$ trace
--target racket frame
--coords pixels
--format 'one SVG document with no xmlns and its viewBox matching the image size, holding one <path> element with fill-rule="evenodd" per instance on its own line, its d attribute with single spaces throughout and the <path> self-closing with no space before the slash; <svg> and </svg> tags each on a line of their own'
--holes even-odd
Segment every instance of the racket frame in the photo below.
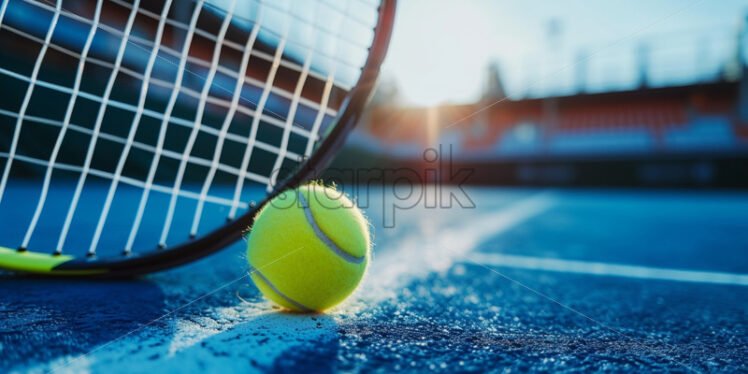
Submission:
<svg viewBox="0 0 748 374">
<path fill-rule="evenodd" d="M 386 55 L 393 27 L 396 4 L 396 0 L 382 0 L 379 6 L 377 24 L 374 30 L 374 37 L 360 76 L 356 84 L 343 101 L 335 124 L 310 157 L 301 163 L 294 174 L 282 181 L 262 200 L 242 215 L 230 221 L 225 225 L 203 236 L 191 239 L 179 245 L 165 249 L 155 248 L 151 251 L 135 252 L 125 255 L 101 257 L 73 257 L 61 254 L 48 254 L 26 250 L 22 251 L 0 247 L 0 268 L 39 276 L 62 277 L 129 278 L 172 268 L 194 261 L 214 253 L 240 240 L 251 225 L 257 212 L 273 198 L 285 190 L 295 188 L 308 181 L 317 178 L 332 160 L 360 119 L 361 115 L 373 92 L 380 70 L 380 66 Z"/>
</svg>

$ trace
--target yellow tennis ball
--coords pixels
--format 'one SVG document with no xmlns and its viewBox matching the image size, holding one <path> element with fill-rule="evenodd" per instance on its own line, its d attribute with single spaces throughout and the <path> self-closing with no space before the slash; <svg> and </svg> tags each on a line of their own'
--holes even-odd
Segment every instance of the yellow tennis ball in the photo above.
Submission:
<svg viewBox="0 0 748 374">
<path fill-rule="evenodd" d="M 360 210 L 343 193 L 331 188 L 315 184 L 308 184 L 297 189 L 285 191 L 273 199 L 258 212 L 248 238 L 247 258 L 250 266 L 250 275 L 255 284 L 266 297 L 277 304 L 292 311 L 307 312 L 323 311 L 341 302 L 353 292 L 362 278 L 368 265 L 371 245 L 368 222 Z"/>
</svg>

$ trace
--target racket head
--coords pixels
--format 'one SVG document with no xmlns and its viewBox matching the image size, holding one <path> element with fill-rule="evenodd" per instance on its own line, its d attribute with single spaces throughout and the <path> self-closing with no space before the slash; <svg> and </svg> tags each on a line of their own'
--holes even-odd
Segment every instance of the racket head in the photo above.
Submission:
<svg viewBox="0 0 748 374">
<path fill-rule="evenodd" d="M 250 6 L 249 13 L 256 17 L 238 17 L 213 3 L 189 1 L 163 1 L 161 9 L 149 2 L 148 7 L 136 8 L 145 3 L 114 0 L 115 5 L 130 10 L 127 18 L 119 17 L 120 25 L 107 24 L 101 15 L 106 3 L 98 2 L 94 17 L 86 17 L 76 13 L 77 8 L 67 9 L 62 1 L 55 4 L 14 1 L 5 2 L 0 11 L 0 43 L 18 48 L 24 39 L 41 42 L 46 38 L 48 46 L 45 58 L 37 58 L 35 62 L 41 61 L 40 68 L 30 67 L 24 72 L 13 71 L 13 66 L 0 66 L 0 78 L 20 87 L 14 104 L 0 108 L 0 119 L 5 117 L 0 130 L 9 135 L 9 139 L 17 138 L 16 143 L 4 144 L 0 151 L 0 164 L 5 181 L 2 187 L 4 198 L 0 195 L 0 216 L 11 218 L 21 211 L 32 210 L 31 221 L 38 215 L 35 229 L 29 232 L 28 226 L 10 233 L 8 228 L 0 238 L 0 268 L 21 272 L 52 276 L 121 277 L 134 276 L 170 268 L 193 261 L 222 249 L 240 239 L 243 231 L 251 225 L 255 213 L 272 198 L 284 190 L 298 186 L 318 176 L 344 142 L 347 135 L 356 124 L 371 94 L 389 43 L 395 8 L 395 1 L 385 0 L 378 4 L 362 0 L 352 0 L 347 3 L 344 17 L 351 11 L 353 22 L 362 23 L 359 9 L 373 11 L 375 15 L 371 24 L 371 38 L 362 44 L 354 45 L 352 40 L 341 41 L 351 45 L 342 51 L 365 47 L 364 55 L 359 52 L 359 73 L 345 74 L 341 65 L 356 65 L 348 61 L 336 62 L 332 55 L 341 51 L 335 48 L 319 51 L 298 41 L 294 48 L 290 30 L 294 27 L 286 25 L 264 32 L 260 12 L 265 11 L 267 19 L 278 19 L 290 8 L 276 5 L 268 8 L 262 1 L 256 3 L 254 13 Z M 62 40 L 58 30 L 43 29 L 44 22 L 39 22 L 40 26 L 26 30 L 19 28 L 33 13 L 22 14 L 40 6 L 47 14 L 49 25 L 66 22 L 85 28 L 87 24 L 92 35 L 86 49 L 86 43 L 79 43 L 79 49 L 75 50 L 79 60 L 67 65 L 67 69 L 84 59 L 86 65 L 92 65 L 91 61 L 106 65 L 107 61 L 95 47 L 108 42 L 100 33 L 109 33 L 110 42 L 118 40 L 113 35 L 125 40 L 117 54 L 110 52 L 112 58 L 108 63 L 112 71 L 109 75 L 113 82 L 112 87 L 125 84 L 119 81 L 123 70 L 131 76 L 137 68 L 127 65 L 127 57 L 130 52 L 131 44 L 146 50 L 150 47 L 153 60 L 167 59 L 163 66 L 173 65 L 174 75 L 169 78 L 158 76 L 158 69 L 153 67 L 148 71 L 149 62 L 141 62 L 139 95 L 135 95 L 138 100 L 126 106 L 127 100 L 116 97 L 116 88 L 107 93 L 106 84 L 98 94 L 92 94 L 95 85 L 87 85 L 72 80 L 72 84 L 64 85 L 51 83 L 50 73 L 43 68 L 53 60 L 51 51 L 69 52 L 74 48 L 56 40 Z M 211 135 L 227 144 L 238 135 L 230 131 L 236 122 L 240 122 L 242 114 L 249 124 L 245 152 L 255 152 L 255 157 L 263 151 L 274 150 L 278 153 L 269 158 L 274 166 L 267 173 L 269 161 L 265 161 L 264 187 L 257 183 L 244 185 L 251 178 L 241 173 L 258 174 L 251 170 L 252 156 L 242 157 L 243 162 L 231 169 L 236 175 L 236 181 L 220 188 L 228 189 L 223 197 L 213 191 L 215 181 L 196 183 L 194 191 L 187 191 L 191 182 L 186 171 L 194 163 L 193 151 L 203 130 L 209 130 Z M 110 166 L 108 175 L 95 167 L 100 146 L 113 138 L 121 142 L 120 162 L 124 155 L 123 165 L 127 164 L 134 153 L 124 153 L 130 142 L 130 152 L 138 146 L 152 151 L 153 156 L 146 164 L 153 167 L 153 160 L 168 152 L 168 140 L 172 135 L 169 131 L 180 126 L 184 127 L 189 136 L 181 154 L 171 151 L 176 160 L 169 160 L 177 175 L 182 174 L 182 179 L 173 176 L 169 183 L 160 183 L 158 162 L 150 179 L 151 169 L 143 167 L 138 185 L 128 184 L 126 166 L 121 166 L 121 174 L 117 174 L 117 163 Z M 155 235 L 170 242 L 177 241 L 177 245 L 165 245 L 164 240 L 144 246 L 138 237 L 141 233 L 132 234 L 132 227 L 124 227 L 121 233 L 107 221 L 112 219 L 107 216 L 102 221 L 101 216 L 83 217 L 79 209 L 71 214 L 70 209 L 50 208 L 54 204 L 65 206 L 78 194 L 77 205 L 104 186 L 107 194 L 88 201 L 96 201 L 101 205 L 91 209 L 95 212 L 104 209 L 109 199 L 108 214 L 118 214 L 123 207 L 146 204 L 144 208 L 136 210 L 133 220 L 137 219 L 137 214 L 147 217 L 151 211 L 161 209 L 169 211 L 171 223 L 165 234 Z M 76 162 L 66 162 L 59 157 L 50 152 L 46 157 L 34 157 L 24 153 L 24 145 L 27 149 L 33 146 L 23 144 L 39 132 L 50 131 L 36 129 L 44 126 L 56 128 L 57 132 L 47 136 L 60 143 L 61 150 L 72 135 L 88 135 L 87 139 L 78 144 L 94 145 L 93 151 L 84 153 L 89 157 Z M 99 230 L 99 240 L 86 251 L 76 248 L 68 250 L 70 240 L 57 240 L 58 247 L 32 245 L 46 242 L 35 239 L 35 235 L 44 234 L 45 214 L 52 215 L 58 210 L 64 212 L 68 222 L 68 238 L 78 234 L 73 230 L 77 227 L 93 228 L 93 237 Z M 160 122 L 166 127 L 163 134 L 153 136 L 149 144 L 138 144 L 137 129 L 131 135 L 132 127 L 116 136 L 115 130 L 106 129 L 107 120 L 114 117 L 109 113 L 131 109 L 126 121 L 139 126 L 147 121 Z M 169 101 L 162 105 L 160 114 L 158 104 L 149 106 L 150 95 L 158 95 L 151 92 L 159 91 L 167 97 L 176 90 L 174 107 L 178 107 L 184 92 L 192 95 L 190 103 L 194 103 L 198 108 L 192 117 L 198 125 L 191 128 L 178 120 L 190 117 L 169 107 Z M 56 124 L 52 115 L 45 116 L 43 108 L 33 108 L 34 104 L 42 100 L 33 95 L 39 95 L 43 90 L 66 94 L 60 101 L 67 105 L 64 111 L 65 116 L 58 116 Z M 206 156 L 210 163 L 202 162 L 203 174 L 195 173 L 198 177 L 207 175 L 218 180 L 217 175 L 228 168 L 223 165 L 224 152 L 214 145 L 212 159 Z M 185 198 L 184 193 L 190 199 L 198 201 L 192 203 L 193 224 L 188 233 L 180 229 L 176 235 L 172 227 L 178 227 L 188 221 L 180 221 L 180 215 L 185 215 L 180 202 Z M 46 198 L 42 204 L 32 199 L 13 198 L 13 190 L 42 186 L 40 191 L 30 196 L 43 196 L 45 180 L 47 185 Z M 234 112 L 232 119 L 226 120 L 229 116 L 216 120 L 219 124 L 209 127 L 206 113 L 228 102 L 222 109 Z M 351 39 L 351 33 L 333 34 L 320 22 L 301 19 L 294 13 L 297 23 L 305 21 L 312 26 L 305 29 L 324 28 L 315 32 L 329 32 L 335 38 Z M 266 127 L 272 127 L 274 122 L 276 128 L 275 133 L 280 139 L 278 143 L 258 146 L 263 140 L 260 132 Z M 215 79 L 232 71 L 236 71 L 235 84 L 221 92 Z M 102 119 L 91 120 L 90 125 L 76 125 L 78 111 L 84 114 L 99 114 L 96 105 L 103 109 Z M 226 45 L 243 46 L 236 39 L 243 38 L 246 46 L 251 45 L 252 50 L 234 51 L 233 60 L 225 56 Z M 300 133 L 309 135 L 301 151 L 291 151 L 291 138 Z M 151 36 L 155 38 L 150 45 L 144 31 L 135 32 L 137 23 L 149 17 L 150 24 Z M 211 196 L 218 200 L 218 211 L 229 211 L 220 223 L 207 207 L 211 204 Z M 209 39 L 205 44 L 214 48 L 197 49 L 193 43 L 184 48 L 191 29 L 194 39 Z M 42 170 L 30 176 L 18 171 L 24 163 L 38 166 Z M 174 48 L 162 45 L 155 40 L 165 40 L 170 25 L 173 29 Z M 329 58 L 317 68 L 310 61 L 316 52 Z M 111 236 L 121 236 L 119 242 L 126 242 L 132 245 L 126 249 L 118 246 L 104 247 L 109 243 L 115 242 Z M 196 211 L 202 197 L 203 214 L 212 214 L 212 223 L 204 225 L 205 218 Z M 320 0 L 317 5 L 328 6 L 332 12 L 339 11 L 338 2 Z M 98 177 L 103 182 L 89 191 L 87 183 Z M 213 24 L 195 15 L 196 9 L 208 13 L 207 20 L 213 20 Z M 71 172 L 75 178 L 67 180 L 58 176 L 60 169 L 64 172 Z M 176 29 L 180 26 L 191 25 L 180 39 Z M 11 227 L 19 227 L 29 221 L 28 214 L 18 214 L 26 218 Z M 118 199 L 119 195 L 129 189 L 135 191 L 132 196 Z M 318 37 L 312 43 L 325 45 L 331 41 Z M 83 72 L 75 75 L 85 79 L 87 67 L 75 66 Z M 164 200 L 153 202 L 154 195 L 160 193 L 166 196 Z M 296 161 L 286 164 L 289 153 L 299 157 Z M 190 4 L 192 12 L 181 10 L 177 6 Z M 263 70 L 264 74 L 251 72 L 253 64 L 260 65 L 256 70 Z M 286 106 L 269 104 L 274 98 L 283 102 Z M 232 92 L 240 92 L 237 102 L 232 102 Z M 233 17 L 230 22 L 221 22 L 221 15 L 226 19 L 227 14 Z M 204 79 L 203 86 L 198 78 L 184 79 L 191 74 Z M 158 17 L 160 11 L 168 18 L 160 23 Z M 81 109 L 85 104 L 92 105 L 94 109 L 88 111 Z M 180 55 L 177 47 L 181 44 L 186 53 Z M 60 218 L 49 222 L 65 225 Z M 300 119 L 305 109 L 307 113 L 305 122 Z M 188 71 L 179 78 L 179 69 Z M 281 72 L 284 68 L 288 70 L 286 79 Z M 223 5 L 236 2 L 228 1 L 219 1 Z M 194 74 L 196 70 L 202 66 L 201 74 Z M 343 19 L 340 25 L 352 21 Z M 158 66 L 158 62 L 150 62 L 151 66 Z M 75 226 L 80 221 L 92 221 Z M 167 192 L 156 190 L 157 185 Z M 177 18 L 181 16 L 185 20 L 181 23 Z M 347 86 L 343 79 L 347 79 L 351 82 Z M 319 131 L 315 139 L 313 130 Z M 245 97 L 255 94 L 245 102 Z M 238 186 L 238 180 L 242 180 L 242 186 Z M 190 138 L 194 138 L 191 149 Z M 237 200 L 243 204 L 238 208 Z M 92 235 L 86 231 L 84 237 Z M 82 183 L 80 177 L 86 174 Z M 71 187 L 65 190 L 65 183 Z M 17 24 L 12 24 L 15 16 Z M 21 7 L 22 11 L 12 7 Z M 67 17 L 73 20 L 63 21 Z M 213 35 L 213 44 L 209 42 Z M 256 83 L 265 81 L 265 85 Z M 59 59 L 65 56 L 54 56 Z"/>
</svg>

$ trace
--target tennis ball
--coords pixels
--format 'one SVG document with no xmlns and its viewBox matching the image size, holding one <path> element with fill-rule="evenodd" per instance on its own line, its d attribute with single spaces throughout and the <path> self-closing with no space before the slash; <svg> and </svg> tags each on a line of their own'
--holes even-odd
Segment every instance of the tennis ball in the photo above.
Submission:
<svg viewBox="0 0 748 374">
<path fill-rule="evenodd" d="M 308 184 L 297 189 L 285 191 L 273 199 L 258 212 L 248 238 L 247 257 L 253 282 L 267 298 L 288 310 L 302 312 L 316 312 L 325 310 L 341 302 L 352 293 L 362 279 L 368 264 L 371 245 L 368 222 L 360 210 L 342 193 L 333 188 L 315 184 Z"/>
</svg>

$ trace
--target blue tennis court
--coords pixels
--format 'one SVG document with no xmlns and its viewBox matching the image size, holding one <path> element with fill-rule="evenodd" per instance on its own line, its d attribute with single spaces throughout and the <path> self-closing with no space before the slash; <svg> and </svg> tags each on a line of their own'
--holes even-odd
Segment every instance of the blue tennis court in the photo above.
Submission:
<svg viewBox="0 0 748 374">
<path fill-rule="evenodd" d="M 474 202 L 475 208 L 428 209 L 422 206 L 395 212 L 396 227 L 384 229 L 382 199 L 391 189 L 374 187 L 363 191 L 371 202 L 366 212 L 376 228 L 371 268 L 354 296 L 327 314 L 297 315 L 281 312 L 266 301 L 248 278 L 243 241 L 209 258 L 177 269 L 127 281 L 46 280 L 5 277 L 0 305 L 2 372 L 68 372 L 299 371 L 433 370 L 438 371 L 617 371 L 736 372 L 746 370 L 748 290 L 748 220 L 748 195 L 742 192 L 659 190 L 466 188 L 466 194 Z"/>
</svg>

